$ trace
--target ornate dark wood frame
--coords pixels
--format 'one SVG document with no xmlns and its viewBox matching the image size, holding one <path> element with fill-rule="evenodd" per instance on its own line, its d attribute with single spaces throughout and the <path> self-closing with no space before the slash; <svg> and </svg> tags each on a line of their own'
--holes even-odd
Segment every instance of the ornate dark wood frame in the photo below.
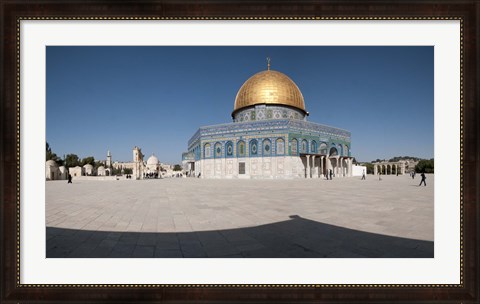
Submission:
<svg viewBox="0 0 480 304">
<path fill-rule="evenodd" d="M 479 104 L 479 55 L 480 2 L 473 0 L 440 0 L 402 1 L 396 0 L 332 1 L 225 1 L 136 1 L 42 0 L 38 1 L 0 0 L 1 43 L 0 54 L 2 60 L 0 118 L 1 147 L 0 151 L 1 245 L 0 259 L 1 271 L 1 303 L 27 303 L 64 302 L 70 301 L 94 303 L 103 302 L 228 302 L 308 302 L 339 303 L 366 302 L 479 303 L 479 230 L 480 208 L 478 204 L 479 149 L 478 130 Z M 461 203 L 461 282 L 457 285 L 24 285 L 19 280 L 20 219 L 19 206 L 20 199 L 19 162 L 20 145 L 19 138 L 19 65 L 17 31 L 22 19 L 134 19 L 138 18 L 167 19 L 337 19 L 341 20 L 356 19 L 451 19 L 460 20 L 462 29 L 461 50 Z"/>
</svg>

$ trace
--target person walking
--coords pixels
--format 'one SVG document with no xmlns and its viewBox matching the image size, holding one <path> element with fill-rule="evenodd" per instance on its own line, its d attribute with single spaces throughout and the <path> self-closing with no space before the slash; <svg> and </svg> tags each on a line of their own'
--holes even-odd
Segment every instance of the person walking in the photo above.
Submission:
<svg viewBox="0 0 480 304">
<path fill-rule="evenodd" d="M 380 170 L 379 175 L 379 181 L 383 180 L 381 178 L 382 172 Z"/>
<path fill-rule="evenodd" d="M 426 177 L 424 172 L 422 172 L 421 177 L 422 178 L 420 183 L 419 185 L 420 187 L 423 182 L 425 187 L 426 185 Z"/>
<path fill-rule="evenodd" d="M 329 172 L 330 178 L 330 180 L 332 180 L 333 174 L 333 170 L 332 169 L 328 170 L 331 172 Z"/>
<path fill-rule="evenodd" d="M 363 170 L 363 172 L 361 180 L 366 180 L 365 170 Z"/>
<path fill-rule="evenodd" d="M 69 173 L 68 175 L 68 183 L 67 181 L 68 185 L 70 183 L 72 183 L 72 177 Z"/>
</svg>

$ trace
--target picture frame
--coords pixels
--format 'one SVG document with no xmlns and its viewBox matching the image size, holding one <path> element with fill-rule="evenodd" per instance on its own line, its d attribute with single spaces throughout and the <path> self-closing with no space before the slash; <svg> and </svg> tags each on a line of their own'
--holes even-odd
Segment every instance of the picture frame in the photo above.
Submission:
<svg viewBox="0 0 480 304">
<path fill-rule="evenodd" d="M 449 1 L 418 1 L 414 3 L 404 3 L 397 1 L 371 2 L 364 1 L 341 3 L 330 1 L 271 1 L 239 2 L 218 1 L 202 3 L 183 1 L 149 1 L 141 2 L 85 1 L 70 3 L 66 1 L 26 3 L 18 0 L 1 3 L 2 35 L 2 61 L 4 65 L 1 84 L 2 99 L 1 106 L 1 151 L 2 159 L 0 175 L 1 191 L 1 266 L 2 270 L 1 303 L 70 301 L 90 303 L 109 302 L 220 302 L 321 302 L 328 303 L 351 302 L 450 302 L 477 303 L 479 299 L 479 278 L 478 225 L 480 209 L 478 205 L 478 122 L 479 112 L 478 100 L 479 74 L 478 65 L 479 51 L 478 47 L 479 15 L 478 3 L 473 0 L 459 2 Z M 337 20 L 460 20 L 462 29 L 461 50 L 461 200 L 461 259 L 460 263 L 461 283 L 453 285 L 378 284 L 337 284 L 333 285 L 281 284 L 198 284 L 162 285 L 136 284 L 121 285 L 95 284 L 70 285 L 66 284 L 23 284 L 20 280 L 20 192 L 20 105 L 20 87 L 19 28 L 22 20 L 39 20 L 43 19 L 88 20 L 144 20 L 155 19 L 238 20 Z"/>
</svg>

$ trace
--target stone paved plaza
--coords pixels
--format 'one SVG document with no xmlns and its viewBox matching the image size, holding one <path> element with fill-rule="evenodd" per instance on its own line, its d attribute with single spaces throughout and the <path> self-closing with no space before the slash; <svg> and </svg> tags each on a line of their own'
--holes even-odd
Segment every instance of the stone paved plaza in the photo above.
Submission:
<svg viewBox="0 0 480 304">
<path fill-rule="evenodd" d="M 184 178 L 149 180 L 89 181 L 46 181 L 47 258 L 101 258 L 185 258 L 224 257 L 279 258 L 283 257 L 302 258 L 380 258 L 387 257 L 406 258 L 433 257 L 434 223 L 434 175 L 427 175 L 427 187 L 418 187 L 420 180 L 418 176 L 413 180 L 408 175 L 400 176 L 382 176 L 382 182 L 377 177 L 367 176 L 366 182 L 357 177 L 337 179 L 330 181 L 318 179 L 292 180 L 220 180 Z"/>
</svg>

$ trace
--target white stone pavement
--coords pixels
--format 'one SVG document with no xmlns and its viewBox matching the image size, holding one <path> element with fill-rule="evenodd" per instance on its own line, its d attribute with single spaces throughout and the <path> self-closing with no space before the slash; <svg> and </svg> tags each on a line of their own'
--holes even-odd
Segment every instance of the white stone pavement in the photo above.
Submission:
<svg viewBox="0 0 480 304">
<path fill-rule="evenodd" d="M 73 185 L 63 181 L 46 181 L 47 258 L 62 257 L 295 257 L 433 257 L 434 217 L 434 175 L 427 175 L 427 187 L 417 187 L 421 179 L 405 176 L 383 176 L 380 182 L 377 177 L 369 176 L 364 182 L 359 177 L 339 178 L 329 181 L 321 179 L 289 180 L 219 180 L 187 178 L 153 180 L 85 181 L 73 180 Z"/>
</svg>

